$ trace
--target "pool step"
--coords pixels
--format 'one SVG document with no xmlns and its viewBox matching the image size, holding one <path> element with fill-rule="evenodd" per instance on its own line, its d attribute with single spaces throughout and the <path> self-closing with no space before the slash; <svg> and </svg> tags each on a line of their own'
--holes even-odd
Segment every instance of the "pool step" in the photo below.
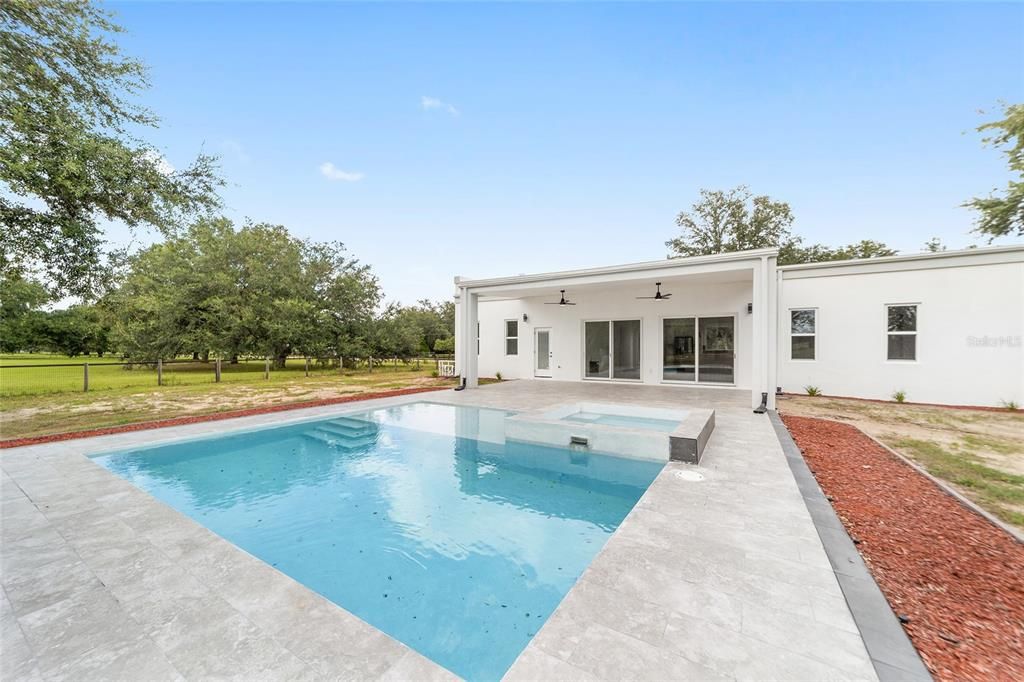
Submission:
<svg viewBox="0 0 1024 682">
<path fill-rule="evenodd" d="M 342 418 L 338 418 L 333 420 L 317 424 L 317 428 L 322 430 L 331 431 L 343 435 L 361 435 L 367 433 L 375 433 L 379 430 L 379 426 L 376 422 Z"/>
<path fill-rule="evenodd" d="M 367 447 L 376 444 L 378 432 L 376 428 L 359 434 L 347 433 L 340 433 L 334 430 L 328 430 L 320 426 L 305 433 L 304 436 L 342 450 L 353 450 Z"/>
</svg>

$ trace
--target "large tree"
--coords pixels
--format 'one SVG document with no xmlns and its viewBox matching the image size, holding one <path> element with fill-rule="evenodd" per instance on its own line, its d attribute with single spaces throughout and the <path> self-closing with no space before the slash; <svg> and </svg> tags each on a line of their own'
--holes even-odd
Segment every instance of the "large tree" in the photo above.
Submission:
<svg viewBox="0 0 1024 682">
<path fill-rule="evenodd" d="M 348 257 L 341 244 L 308 242 L 291 236 L 283 226 L 250 223 L 236 230 L 228 219 L 205 219 L 193 224 L 184 234 L 148 248 L 132 258 L 124 283 L 104 301 L 116 315 L 116 342 L 131 357 L 142 359 L 168 358 L 183 354 L 217 354 L 230 359 L 246 354 L 274 357 L 279 364 L 291 353 L 336 356 L 365 351 L 374 311 L 380 300 L 379 284 L 369 268 Z"/>
<path fill-rule="evenodd" d="M 788 204 L 763 195 L 754 196 L 746 186 L 740 186 L 729 191 L 700 189 L 700 200 L 693 205 L 690 211 L 682 211 L 677 215 L 676 224 L 682 231 L 681 235 L 666 242 L 672 256 L 695 256 L 781 246 L 791 241 L 790 227 L 794 218 Z"/>
<path fill-rule="evenodd" d="M 0 273 L 0 351 L 9 352 L 32 350 L 38 347 L 38 331 L 45 314 L 41 307 L 49 301 L 49 296 L 45 288 L 37 282 L 28 280 L 13 272 Z"/>
<path fill-rule="evenodd" d="M 135 136 L 140 130 L 157 125 L 157 117 L 133 100 L 148 86 L 145 68 L 139 61 L 123 55 L 111 37 L 123 31 L 110 14 L 86 0 L 3 0 L 0 5 L 0 227 L 0 267 L 6 272 L 38 272 L 55 294 L 92 295 L 104 281 L 104 242 L 101 221 L 118 221 L 134 229 L 145 225 L 169 235 L 190 216 L 218 206 L 216 191 L 220 184 L 214 157 L 200 154 L 190 166 L 176 171 L 164 160 L 159 150 Z"/>
<path fill-rule="evenodd" d="M 996 189 L 987 197 L 972 199 L 963 205 L 978 211 L 975 231 L 992 239 L 1005 236 L 1024 236 L 1024 104 L 1012 104 L 1005 107 L 1004 118 L 979 126 L 978 131 L 984 133 L 983 143 L 989 146 L 1000 147 L 1007 158 L 1009 169 L 1014 176 L 1000 195 Z"/>
<path fill-rule="evenodd" d="M 699 256 L 763 248 L 779 248 L 778 262 L 783 265 L 812 262 L 867 258 L 894 255 L 898 252 L 881 242 L 865 240 L 838 247 L 831 247 L 818 243 L 805 246 L 801 237 L 795 235 L 789 230 L 795 218 L 788 203 L 775 200 L 765 195 L 754 196 L 747 187 L 741 186 L 731 190 L 700 190 L 700 199 L 688 210 L 678 214 L 676 224 L 683 231 L 680 236 L 666 242 L 670 250 L 669 257 Z"/>
</svg>

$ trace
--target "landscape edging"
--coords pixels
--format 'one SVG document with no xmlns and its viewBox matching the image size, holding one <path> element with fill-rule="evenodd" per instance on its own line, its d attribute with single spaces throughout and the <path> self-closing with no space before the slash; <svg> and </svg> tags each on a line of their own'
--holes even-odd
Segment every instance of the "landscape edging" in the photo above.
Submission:
<svg viewBox="0 0 1024 682">
<path fill-rule="evenodd" d="M 823 492 L 789 431 L 775 410 L 770 410 L 768 414 L 787 461 L 829 560 L 880 682 L 901 682 L 907 680 L 933 680 L 930 673 L 874 578 L 838 516 Z"/>
<path fill-rule="evenodd" d="M 927 478 L 938 487 L 958 501 L 962 505 L 1007 533 L 1019 543 L 1024 544 L 1024 533 L 1003 521 L 978 505 L 944 481 L 929 473 L 924 467 L 903 455 L 871 435 L 865 432 L 854 425 L 850 423 L 862 434 L 875 443 Z M 824 421 L 834 421 L 845 424 L 846 422 L 825 419 Z"/>
</svg>

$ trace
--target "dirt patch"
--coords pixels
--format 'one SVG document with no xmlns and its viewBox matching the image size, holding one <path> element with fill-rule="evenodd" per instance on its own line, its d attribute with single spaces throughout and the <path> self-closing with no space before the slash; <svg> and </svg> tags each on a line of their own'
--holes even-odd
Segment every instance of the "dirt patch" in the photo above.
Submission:
<svg viewBox="0 0 1024 682">
<path fill-rule="evenodd" d="M 1024 679 L 1024 547 L 1002 530 L 966 508 L 940 488 L 851 425 L 786 415 L 784 420 L 814 474 L 847 529 L 895 612 L 908 621 L 903 625 L 934 676 L 940 680 L 997 680 Z"/>
<path fill-rule="evenodd" d="M 956 450 L 968 452 L 984 460 L 990 465 L 1008 473 L 1024 475 L 1024 412 L 999 410 L 977 410 L 918 405 L 905 405 L 822 397 L 786 396 L 779 399 L 778 410 L 787 415 L 814 417 L 850 423 L 892 447 L 901 439 L 928 441 Z M 897 448 L 903 454 L 913 457 L 912 453 Z"/>
<path fill-rule="evenodd" d="M 439 387 L 417 387 L 386 391 L 367 392 L 354 395 L 268 406 L 239 410 L 226 411 L 217 413 L 129 424 L 118 426 L 15 439 L 0 440 L 0 449 L 17 447 L 118 433 L 152 429 L 263 414 L 378 398 L 393 397 L 443 389 Z"/>
</svg>

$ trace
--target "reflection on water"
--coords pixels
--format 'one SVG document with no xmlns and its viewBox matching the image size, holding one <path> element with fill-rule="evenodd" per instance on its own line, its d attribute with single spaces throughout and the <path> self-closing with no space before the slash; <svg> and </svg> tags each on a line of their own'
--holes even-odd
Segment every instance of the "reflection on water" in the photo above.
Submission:
<svg viewBox="0 0 1024 682">
<path fill-rule="evenodd" d="M 532 637 L 659 471 L 659 464 L 501 441 L 505 412 L 417 403 L 360 415 L 100 457 L 101 464 L 340 605 L 460 675 L 470 679 L 498 679 Z"/>
</svg>

